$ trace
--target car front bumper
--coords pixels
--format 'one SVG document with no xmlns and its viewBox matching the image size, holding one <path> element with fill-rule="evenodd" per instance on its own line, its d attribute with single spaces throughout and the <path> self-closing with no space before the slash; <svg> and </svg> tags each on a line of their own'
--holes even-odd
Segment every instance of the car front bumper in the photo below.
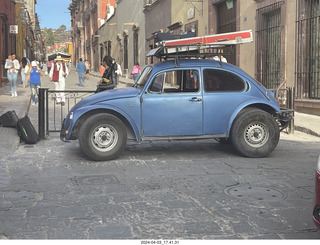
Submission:
<svg viewBox="0 0 320 245">
<path fill-rule="evenodd" d="M 66 137 L 67 131 L 64 126 L 65 126 L 65 123 L 66 119 L 64 119 L 61 127 L 60 134 L 60 139 L 64 142 L 68 141 L 64 138 Z"/>
<path fill-rule="evenodd" d="M 65 142 L 67 141 L 67 140 L 70 136 L 70 132 L 73 121 L 73 112 L 69 112 L 67 116 L 63 121 L 60 132 L 60 139 Z"/>
<path fill-rule="evenodd" d="M 287 128 L 292 120 L 293 120 L 294 116 L 294 110 L 292 109 L 287 109 L 281 108 L 281 112 L 279 113 L 277 113 L 277 119 L 279 123 L 279 130 L 281 131 Z"/>
</svg>

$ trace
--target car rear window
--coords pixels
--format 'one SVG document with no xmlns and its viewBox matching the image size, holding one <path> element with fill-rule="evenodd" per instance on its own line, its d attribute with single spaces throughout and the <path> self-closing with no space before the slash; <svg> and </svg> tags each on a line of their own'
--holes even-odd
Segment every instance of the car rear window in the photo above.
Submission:
<svg viewBox="0 0 320 245">
<path fill-rule="evenodd" d="M 205 69 L 204 72 L 204 83 L 205 91 L 208 92 L 230 92 L 243 91 L 245 88 L 245 84 L 243 80 L 238 76 L 232 73 L 226 71 L 214 69 Z"/>
</svg>

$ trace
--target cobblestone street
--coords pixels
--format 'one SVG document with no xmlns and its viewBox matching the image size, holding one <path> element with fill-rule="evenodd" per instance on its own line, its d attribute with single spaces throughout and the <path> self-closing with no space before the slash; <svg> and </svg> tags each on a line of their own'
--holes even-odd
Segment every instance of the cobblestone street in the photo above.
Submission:
<svg viewBox="0 0 320 245">
<path fill-rule="evenodd" d="M 309 141 L 299 142 L 288 139 L 283 139 L 277 149 L 269 158 L 259 159 L 240 158 L 231 147 L 223 146 L 213 141 L 185 142 L 164 142 L 136 144 L 129 142 L 124 152 L 117 160 L 105 162 L 94 162 L 87 160 L 80 150 L 78 142 L 62 143 L 57 136 L 52 136 L 34 146 L 23 145 L 10 157 L 1 159 L 0 208 L 2 237 L 14 239 L 195 239 L 319 239 L 320 235 L 312 222 L 314 168 L 320 141 Z"/>
<path fill-rule="evenodd" d="M 10 154 L 0 155 L 0 235 L 2 239 L 320 239 L 320 234 L 312 220 L 312 212 L 314 200 L 314 173 L 320 147 L 320 138 L 295 131 L 295 134 L 281 133 L 281 140 L 275 151 L 268 158 L 254 159 L 240 157 L 231 146 L 221 144 L 213 140 L 144 142 L 140 144 L 128 142 L 124 152 L 116 160 L 104 162 L 94 162 L 86 158 L 80 149 L 78 142 L 64 143 L 60 141 L 58 133 L 52 133 L 34 146 L 22 143 Z M 76 89 L 77 78 L 73 71 L 67 79 L 67 89 Z M 91 76 L 83 89 L 94 90 L 98 77 Z M 29 114 L 37 129 L 37 106 L 30 106 Z M 51 86 L 46 77 L 42 77 L 42 87 Z M 121 81 L 120 87 L 131 86 Z"/>
<path fill-rule="evenodd" d="M 319 243 L 320 237 L 320 9 L 320 0 L 139 0 L 135 1 L 109 0 L 0 0 L 0 240 L 3 244 L 11 242 L 70 242 L 136 243 L 140 245 L 180 245 L 223 242 L 309 242 Z"/>
</svg>

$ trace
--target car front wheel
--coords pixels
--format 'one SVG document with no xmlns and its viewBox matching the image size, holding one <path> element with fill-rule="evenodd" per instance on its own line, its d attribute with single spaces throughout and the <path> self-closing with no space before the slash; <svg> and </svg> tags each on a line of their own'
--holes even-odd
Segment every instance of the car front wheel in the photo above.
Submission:
<svg viewBox="0 0 320 245">
<path fill-rule="evenodd" d="M 114 116 L 110 114 L 101 113 L 90 117 L 83 124 L 80 131 L 79 138 L 79 143 L 81 148 L 86 155 L 92 159 L 98 161 L 111 160 L 117 157 L 122 151 L 126 144 L 127 136 L 126 129 L 124 125 L 121 120 Z"/>
<path fill-rule="evenodd" d="M 236 150 L 245 156 L 250 157 L 264 157 L 271 153 L 277 145 L 279 141 L 280 136 L 280 132 L 277 124 L 274 118 L 268 113 L 259 109 L 249 109 L 238 116 L 235 121 L 232 127 L 231 132 L 231 140 Z"/>
</svg>

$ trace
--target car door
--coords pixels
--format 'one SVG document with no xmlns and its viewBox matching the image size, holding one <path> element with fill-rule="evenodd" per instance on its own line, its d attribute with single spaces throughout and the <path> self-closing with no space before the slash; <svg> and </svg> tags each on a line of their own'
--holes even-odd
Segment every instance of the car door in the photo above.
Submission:
<svg viewBox="0 0 320 245">
<path fill-rule="evenodd" d="M 202 105 L 203 104 L 202 95 L 200 88 L 199 75 L 199 70 L 171 70 L 169 71 L 161 72 L 156 75 L 148 88 L 143 95 L 141 104 L 142 118 L 141 120 L 143 137 L 187 136 L 202 135 L 203 124 Z"/>
</svg>

